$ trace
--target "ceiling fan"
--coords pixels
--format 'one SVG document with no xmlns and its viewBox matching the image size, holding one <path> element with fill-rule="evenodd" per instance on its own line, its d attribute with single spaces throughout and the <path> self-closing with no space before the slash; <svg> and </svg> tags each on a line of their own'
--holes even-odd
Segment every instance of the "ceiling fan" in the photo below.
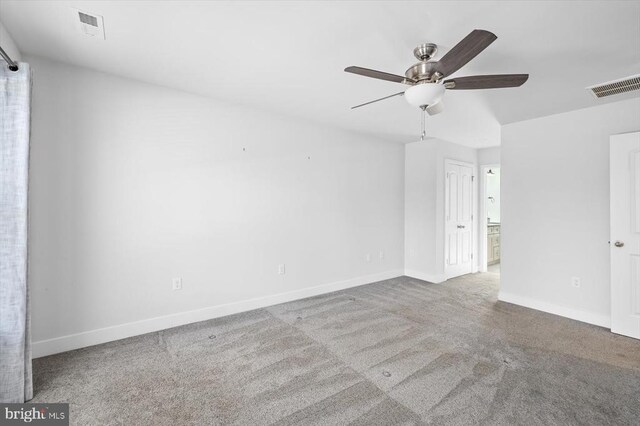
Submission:
<svg viewBox="0 0 640 426">
<path fill-rule="evenodd" d="M 528 74 L 516 74 L 482 75 L 452 78 L 443 81 L 444 78 L 456 72 L 491 44 L 498 37 L 489 31 L 476 29 L 469 34 L 438 61 L 430 60 L 437 53 L 437 45 L 432 43 L 426 43 L 414 48 L 414 56 L 420 61 L 409 68 L 403 76 L 355 66 L 346 67 L 344 71 L 368 77 L 409 85 L 410 87 L 401 92 L 352 107 L 354 109 L 397 96 L 403 96 L 412 105 L 420 108 L 431 116 L 443 111 L 442 98 L 446 89 L 453 90 L 462 90 L 518 87 L 528 80 Z"/>
</svg>

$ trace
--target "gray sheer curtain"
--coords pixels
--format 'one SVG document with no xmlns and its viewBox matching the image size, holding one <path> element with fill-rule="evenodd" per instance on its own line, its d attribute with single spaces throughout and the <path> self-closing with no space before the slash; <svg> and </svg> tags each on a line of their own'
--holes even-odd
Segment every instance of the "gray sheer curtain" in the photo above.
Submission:
<svg viewBox="0 0 640 426">
<path fill-rule="evenodd" d="M 20 63 L 18 72 L 10 71 L 4 62 L 0 62 L 0 320 L 0 402 L 23 402 L 32 398 L 33 394 L 31 368 L 31 355 L 29 297 L 27 283 L 27 237 L 28 175 L 31 85 L 31 72 L 28 64 Z"/>
</svg>

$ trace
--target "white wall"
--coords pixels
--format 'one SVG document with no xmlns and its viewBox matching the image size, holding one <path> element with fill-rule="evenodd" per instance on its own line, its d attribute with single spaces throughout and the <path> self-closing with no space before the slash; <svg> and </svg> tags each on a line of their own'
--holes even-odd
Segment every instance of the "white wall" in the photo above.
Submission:
<svg viewBox="0 0 640 426">
<path fill-rule="evenodd" d="M 444 198 L 444 164 L 447 158 L 477 164 L 477 150 L 438 139 L 428 139 L 405 145 L 405 274 L 432 282 L 443 282 L 446 278 L 444 272 Z"/>
<path fill-rule="evenodd" d="M 0 45 L 13 61 L 17 62 L 22 59 L 21 54 L 18 48 L 13 39 L 4 26 L 0 21 Z M 4 67 L 6 63 L 0 57 L 0 61 Z"/>
<path fill-rule="evenodd" d="M 609 135 L 640 130 L 640 98 L 628 100 L 507 125 L 503 127 L 501 154 L 502 180 L 501 299 L 604 326 L 610 323 L 609 211 Z M 571 276 L 579 277 L 583 280 L 580 289 L 571 286 Z"/>
<path fill-rule="evenodd" d="M 30 279 L 32 290 L 34 352 L 36 356 L 87 345 L 401 275 L 403 266 L 404 147 L 353 134 L 176 91 L 28 56 L 34 72 L 30 204 Z M 183 290 L 171 291 L 172 277 L 183 278 Z M 286 275 L 277 275 L 278 264 L 286 264 Z M 365 254 L 371 253 L 371 262 L 365 262 Z"/>
<path fill-rule="evenodd" d="M 478 149 L 477 153 L 478 161 L 478 165 L 491 165 L 500 164 L 500 147 L 492 147 L 490 148 Z"/>
<path fill-rule="evenodd" d="M 437 183 L 436 168 L 436 156 L 438 140 L 428 139 L 428 140 L 405 145 L 405 207 L 404 212 L 405 234 L 404 238 L 405 246 L 405 274 L 418 278 L 422 278 L 432 282 L 443 282 L 443 277 L 439 275 L 436 265 L 436 203 L 436 187 Z"/>
</svg>

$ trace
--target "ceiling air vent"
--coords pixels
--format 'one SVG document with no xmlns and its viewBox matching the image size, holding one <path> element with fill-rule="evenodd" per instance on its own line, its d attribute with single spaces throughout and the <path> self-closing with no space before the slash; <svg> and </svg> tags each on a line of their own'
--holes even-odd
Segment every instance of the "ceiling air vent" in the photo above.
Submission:
<svg viewBox="0 0 640 426">
<path fill-rule="evenodd" d="M 600 98 L 633 91 L 640 90 L 640 74 L 620 79 L 591 86 L 586 88 L 597 98 Z"/>
<path fill-rule="evenodd" d="M 80 33 L 86 36 L 99 39 L 105 39 L 104 31 L 103 16 L 88 13 L 75 8 L 71 8 L 72 15 L 77 29 Z"/>
<path fill-rule="evenodd" d="M 84 24 L 90 25 L 94 27 L 98 28 L 97 17 L 86 14 L 82 12 L 78 12 L 80 21 Z"/>
</svg>

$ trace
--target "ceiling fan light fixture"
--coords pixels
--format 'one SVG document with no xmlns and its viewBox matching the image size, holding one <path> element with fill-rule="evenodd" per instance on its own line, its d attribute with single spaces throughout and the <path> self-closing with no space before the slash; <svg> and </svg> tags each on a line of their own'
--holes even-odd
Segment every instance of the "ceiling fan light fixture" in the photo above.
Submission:
<svg viewBox="0 0 640 426">
<path fill-rule="evenodd" d="M 445 89 L 444 85 L 436 83 L 422 83 L 410 87 L 404 92 L 404 96 L 409 104 L 415 107 L 419 107 L 433 105 L 440 101 L 444 93 Z"/>
</svg>

